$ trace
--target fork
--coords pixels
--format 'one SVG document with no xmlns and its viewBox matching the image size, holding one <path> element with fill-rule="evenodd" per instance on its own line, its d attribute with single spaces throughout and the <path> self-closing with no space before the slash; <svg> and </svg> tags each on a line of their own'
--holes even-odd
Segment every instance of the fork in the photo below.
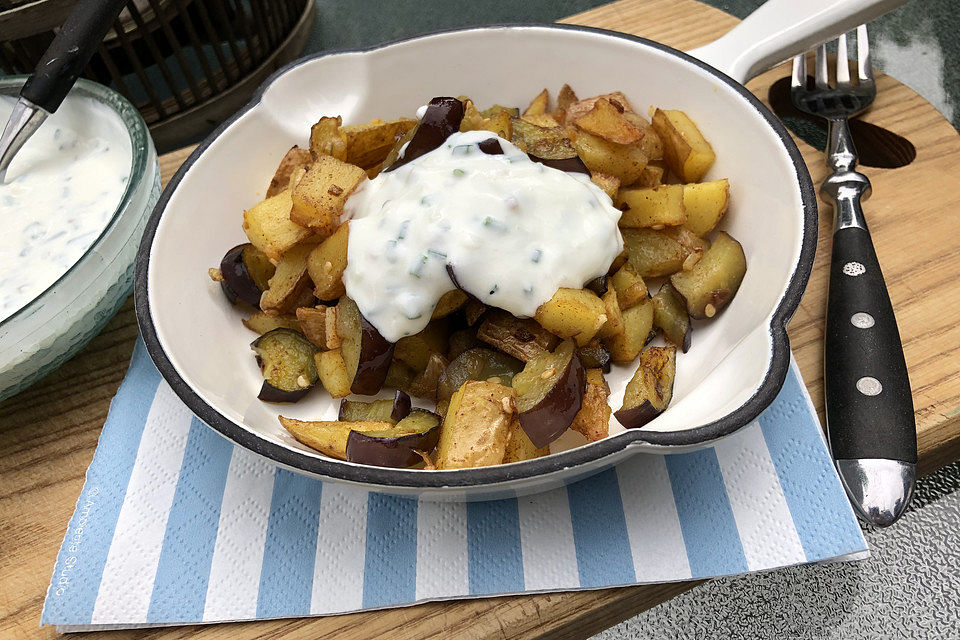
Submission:
<svg viewBox="0 0 960 640">
<path fill-rule="evenodd" d="M 826 44 L 816 48 L 814 87 L 808 86 L 806 54 L 794 58 L 790 96 L 797 109 L 828 120 L 827 166 L 833 171 L 821 186 L 820 195 L 833 203 L 835 217 L 826 326 L 824 366 L 827 431 L 833 459 L 852 505 L 862 519 L 878 526 L 888 526 L 898 519 L 910 501 L 916 477 L 917 446 L 913 403 L 905 360 L 893 309 L 860 203 L 872 193 L 868 177 L 856 171 L 857 156 L 847 119 L 864 111 L 876 97 L 876 84 L 871 67 L 866 25 L 857 28 L 857 75 L 855 83 L 850 74 L 846 33 L 837 40 L 836 84 L 830 85 Z"/>
</svg>

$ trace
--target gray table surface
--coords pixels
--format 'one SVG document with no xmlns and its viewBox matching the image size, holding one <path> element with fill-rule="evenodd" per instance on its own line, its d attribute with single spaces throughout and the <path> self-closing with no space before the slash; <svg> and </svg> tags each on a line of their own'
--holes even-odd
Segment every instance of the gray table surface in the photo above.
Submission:
<svg viewBox="0 0 960 640">
<path fill-rule="evenodd" d="M 913 506 L 898 524 L 887 530 L 865 530 L 873 556 L 861 562 L 800 567 L 709 582 L 595 636 L 595 640 L 618 640 L 627 638 L 672 639 L 830 640 L 903 638 L 960 639 L 960 463 L 955 463 L 920 481 Z M 444 0 L 318 0 L 319 15 L 306 51 L 358 47 L 431 30 L 476 24 L 518 21 L 552 21 L 605 3 L 585 0 L 473 0 L 467 3 Z M 871 25 L 871 48 L 876 67 L 914 88 L 956 125 L 960 126 L 960 51 L 960 0 L 914 0 Z M 758 0 L 705 0 L 709 3 L 742 18 L 762 3 Z"/>
</svg>

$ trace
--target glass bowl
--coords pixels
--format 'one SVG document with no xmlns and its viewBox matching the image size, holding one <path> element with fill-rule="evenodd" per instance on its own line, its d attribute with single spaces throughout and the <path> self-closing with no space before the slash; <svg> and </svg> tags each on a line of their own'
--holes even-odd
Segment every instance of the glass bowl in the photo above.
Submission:
<svg viewBox="0 0 960 640">
<path fill-rule="evenodd" d="M 130 137 L 132 154 L 130 179 L 122 199 L 101 234 L 76 263 L 49 287 L 24 307 L 0 322 L 0 400 L 12 396 L 55 369 L 72 356 L 97 334 L 123 303 L 132 288 L 136 253 L 146 221 L 160 194 L 160 173 L 157 155 L 146 125 L 135 107 L 114 91 L 96 83 L 79 79 L 70 93 L 93 98 L 113 110 L 122 120 Z M 17 96 L 27 76 L 13 76 L 0 79 L 0 94 Z"/>
</svg>

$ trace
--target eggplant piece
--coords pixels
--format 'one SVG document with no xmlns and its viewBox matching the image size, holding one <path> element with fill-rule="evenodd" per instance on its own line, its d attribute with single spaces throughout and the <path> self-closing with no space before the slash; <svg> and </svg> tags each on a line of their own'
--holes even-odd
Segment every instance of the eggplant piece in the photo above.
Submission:
<svg viewBox="0 0 960 640">
<path fill-rule="evenodd" d="M 448 316 L 458 310 L 466 304 L 469 298 L 468 294 L 459 289 L 454 289 L 443 294 L 438 301 L 431 316 L 432 320 L 440 319 Z"/>
<path fill-rule="evenodd" d="M 436 401 L 439 381 L 441 375 L 449 363 L 445 356 L 438 353 L 433 353 L 430 357 L 424 369 L 413 378 L 406 390 L 412 395 L 416 397 Z"/>
<path fill-rule="evenodd" d="M 437 390 L 438 401 L 450 399 L 454 393 L 468 381 L 474 380 L 481 381 L 488 381 L 507 386 L 511 386 L 513 377 L 524 368 L 522 362 L 504 353 L 481 347 L 468 350 L 462 353 L 445 368 L 439 379 Z"/>
<path fill-rule="evenodd" d="M 503 352 L 525 362 L 552 350 L 560 343 L 560 339 L 532 319 L 520 319 L 505 311 L 495 310 L 486 317 L 477 330 L 477 338 Z"/>
<path fill-rule="evenodd" d="M 496 138 L 489 138 L 491 139 L 484 140 L 478 143 L 478 148 L 484 153 L 490 155 L 502 155 L 503 151 L 502 147 Z"/>
<path fill-rule="evenodd" d="M 598 296 L 602 296 L 608 291 L 608 280 L 607 276 L 600 276 L 593 279 L 584 284 L 584 288 L 594 292 Z"/>
<path fill-rule="evenodd" d="M 261 311 L 257 311 L 251 315 L 249 319 L 242 320 L 243 325 L 247 328 L 261 335 L 278 328 L 287 328 L 306 334 L 304 330 L 295 316 L 283 315 L 276 316 L 267 314 Z"/>
<path fill-rule="evenodd" d="M 678 295 L 683 301 L 691 317 L 700 319 L 712 317 L 734 297 L 746 273 L 747 267 L 745 256 L 741 244 L 724 232 L 720 232 L 711 246 L 702 257 L 691 269 L 676 273 L 669 280 Z"/>
<path fill-rule="evenodd" d="M 474 326 L 486 312 L 488 307 L 474 298 L 470 298 L 467 302 L 464 308 L 464 316 L 468 326 Z"/>
<path fill-rule="evenodd" d="M 454 331 L 450 337 L 447 357 L 451 362 L 464 352 L 481 344 L 477 338 L 475 329 L 470 328 Z"/>
<path fill-rule="evenodd" d="M 690 319 L 685 306 L 671 284 L 669 282 L 664 284 L 655 296 L 651 299 L 654 309 L 653 325 L 661 329 L 666 339 L 686 353 L 690 347 L 692 330 Z"/>
<path fill-rule="evenodd" d="M 383 170 L 383 173 L 390 172 L 419 157 L 439 147 L 452 134 L 459 131 L 460 125 L 464 115 L 464 104 L 456 98 L 450 97 L 435 97 L 428 104 L 425 114 L 419 123 L 402 156 Z"/>
<path fill-rule="evenodd" d="M 641 303 L 622 312 L 623 333 L 606 338 L 605 345 L 608 349 L 614 362 L 621 363 L 632 362 L 641 352 L 644 346 L 649 342 L 652 331 L 654 313 L 652 304 L 648 299 Z"/>
<path fill-rule="evenodd" d="M 268 402 L 295 402 L 302 398 L 316 383 L 319 377 L 314 358 L 317 348 L 299 332 L 285 328 L 277 328 L 261 336 L 250 345 L 255 352 L 258 364 L 264 377 L 264 381 L 258 399 Z"/>
<path fill-rule="evenodd" d="M 581 408 L 585 386 L 585 370 L 572 340 L 566 340 L 553 352 L 542 355 L 528 362 L 522 371 L 513 377 L 513 386 L 517 394 L 516 405 L 521 426 L 536 447 L 544 447 L 557 438 L 570 426 Z"/>
<path fill-rule="evenodd" d="M 232 248 L 224 256 L 220 264 L 220 269 L 222 276 L 221 287 L 228 300 L 234 305 L 239 300 L 259 309 L 261 294 L 269 288 L 268 282 L 275 272 L 275 267 L 264 252 L 257 248 L 253 244 L 247 243 Z"/>
<path fill-rule="evenodd" d="M 363 464 L 388 467 L 404 468 L 412 466 L 422 461 L 418 451 L 426 453 L 432 451 L 437 445 L 440 435 L 441 417 L 435 413 L 420 409 L 415 409 L 393 428 L 379 431 L 351 431 L 348 436 L 345 452 L 348 461 Z"/>
<path fill-rule="evenodd" d="M 382 388 L 391 361 L 395 345 L 384 338 L 377 330 L 361 313 L 353 300 L 344 296 L 337 305 L 336 322 L 336 330 L 341 342 L 340 348 L 351 384 L 351 392 L 362 395 L 375 395 Z"/>
<path fill-rule="evenodd" d="M 420 372 L 426 368 L 431 356 L 435 354 L 445 355 L 449 347 L 450 324 L 446 319 L 432 320 L 423 330 L 416 334 L 403 337 L 397 341 L 393 355 L 394 359 L 403 362 L 414 370 Z"/>
<path fill-rule="evenodd" d="M 573 173 L 581 173 L 590 176 L 591 172 L 579 157 L 575 154 L 573 157 L 554 159 L 544 158 L 528 153 L 530 160 L 561 171 Z"/>
<path fill-rule="evenodd" d="M 350 422 L 359 421 L 372 421 L 397 423 L 407 417 L 411 410 L 411 400 L 409 395 L 398 388 L 393 399 L 386 399 L 369 402 L 343 399 L 341 403 L 337 420 Z"/>
<path fill-rule="evenodd" d="M 600 369 L 604 373 L 609 373 L 611 369 L 611 364 L 612 358 L 608 349 L 597 338 L 586 345 L 578 348 L 578 353 L 583 364 L 588 369 Z"/>
<path fill-rule="evenodd" d="M 672 346 L 650 347 L 640 354 L 639 366 L 633 377 L 626 386 L 622 408 L 613 414 L 625 428 L 637 428 L 641 427 L 663 412 L 671 401 L 676 368 L 676 348 Z"/>
</svg>

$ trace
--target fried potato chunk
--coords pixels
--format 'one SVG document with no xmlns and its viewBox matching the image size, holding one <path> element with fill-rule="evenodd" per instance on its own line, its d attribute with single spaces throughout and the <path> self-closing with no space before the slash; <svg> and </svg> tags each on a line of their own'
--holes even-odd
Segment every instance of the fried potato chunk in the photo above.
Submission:
<svg viewBox="0 0 960 640">
<path fill-rule="evenodd" d="M 292 191 L 292 209 L 289 220 L 303 227 L 308 227 L 316 234 L 324 237 L 331 235 L 338 226 L 345 202 L 361 182 L 367 179 L 366 173 L 360 167 L 340 161 L 331 156 L 320 156 L 311 166 Z"/>
<path fill-rule="evenodd" d="M 284 253 L 310 235 L 310 230 L 291 221 L 293 203 L 291 191 L 285 190 L 274 196 L 266 199 L 244 212 L 243 229 L 251 243 L 274 261 L 279 260 Z"/>
<path fill-rule="evenodd" d="M 510 437 L 511 428 L 516 416 L 514 400 L 515 393 L 513 389 L 499 384 L 481 381 L 468 381 L 452 396 L 441 428 L 436 457 L 437 469 L 471 468 L 500 464 L 503 460 Z"/>
</svg>

